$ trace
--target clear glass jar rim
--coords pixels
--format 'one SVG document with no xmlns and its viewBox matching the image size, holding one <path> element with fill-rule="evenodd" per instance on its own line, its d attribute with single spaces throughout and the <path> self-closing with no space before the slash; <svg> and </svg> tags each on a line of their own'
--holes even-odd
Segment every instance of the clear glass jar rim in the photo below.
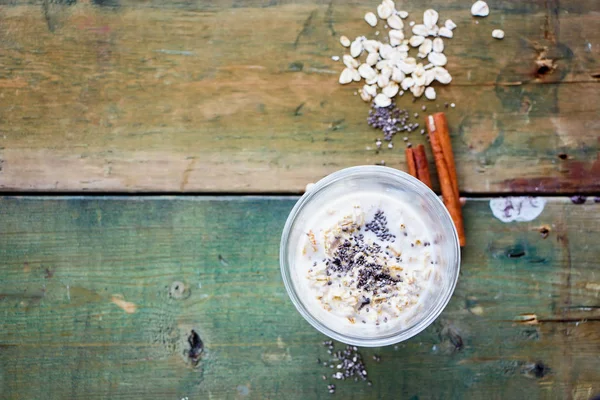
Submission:
<svg viewBox="0 0 600 400">
<path fill-rule="evenodd" d="M 344 343 L 364 347 L 375 347 L 389 345 L 404 341 L 418 334 L 430 325 L 441 313 L 447 305 L 454 292 L 459 277 L 461 256 L 457 233 L 449 213 L 438 196 L 419 180 L 404 172 L 390 167 L 367 165 L 347 168 L 335 172 L 320 180 L 298 200 L 288 216 L 283 231 L 280 244 L 280 268 L 286 290 L 293 304 L 300 314 L 316 329 L 329 337 Z M 310 201 L 312 197 L 335 182 L 355 176 L 368 174 L 379 175 L 387 175 L 392 177 L 400 183 L 408 184 L 431 200 L 444 216 L 452 233 L 452 239 L 456 256 L 454 272 L 448 290 L 444 297 L 440 299 L 432 310 L 427 316 L 408 328 L 384 337 L 370 338 L 355 337 L 339 333 L 326 326 L 314 317 L 307 309 L 298 295 L 292 282 L 290 267 L 288 263 L 288 242 L 290 233 L 296 219 L 300 212 Z"/>
</svg>

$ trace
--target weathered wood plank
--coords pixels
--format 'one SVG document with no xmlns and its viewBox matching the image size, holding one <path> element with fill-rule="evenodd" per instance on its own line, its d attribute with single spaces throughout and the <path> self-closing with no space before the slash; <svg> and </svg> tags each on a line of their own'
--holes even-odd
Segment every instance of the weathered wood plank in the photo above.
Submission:
<svg viewBox="0 0 600 400">
<path fill-rule="evenodd" d="M 321 336 L 300 317 L 288 299 L 278 272 L 278 244 L 280 232 L 295 199 L 267 197 L 221 198 L 187 197 L 46 198 L 7 197 L 0 199 L 0 389 L 4 398 L 185 398 L 329 398 L 321 375 L 329 371 L 315 364 L 317 357 L 325 357 Z M 343 398 L 588 398 L 600 392 L 600 289 L 597 242 L 600 237 L 599 204 L 574 205 L 567 199 L 551 198 L 539 218 L 529 223 L 503 224 L 492 216 L 486 199 L 468 201 L 464 211 L 469 244 L 463 251 L 464 261 L 456 294 L 438 321 L 420 335 L 398 346 L 365 351 L 374 387 L 346 382 L 338 385 L 337 395 Z M 189 362 L 187 336 L 193 328 L 201 335 L 205 350 L 196 368 Z M 372 353 L 383 356 L 380 365 L 371 360 Z M 543 225 L 548 229 L 547 237 L 539 232 Z"/>
<path fill-rule="evenodd" d="M 343 53 L 337 41 L 338 35 L 368 33 L 361 13 L 375 6 L 366 0 L 346 6 L 309 1 L 277 2 L 269 8 L 265 2 L 176 2 L 164 4 L 109 1 L 83 5 L 68 1 L 61 4 L 1 6 L 0 13 L 0 92 L 0 191 L 25 190 L 300 192 L 307 183 L 345 166 L 385 161 L 388 165 L 403 166 L 401 145 L 383 155 L 364 150 L 378 136 L 364 124 L 368 107 L 352 94 L 355 88 L 339 87 L 336 77 L 341 67 L 329 58 Z M 595 2 L 582 0 L 558 6 L 542 0 L 533 2 L 503 2 L 476 26 L 462 3 L 451 2 L 435 7 L 460 25 L 448 46 L 449 69 L 455 77 L 451 87 L 439 89 L 439 104 L 455 102 L 458 107 L 450 112 L 462 189 L 465 193 L 504 192 L 598 192 L 598 135 L 600 50 L 589 41 L 599 33 Z M 491 28 L 501 26 L 508 34 L 502 42 L 490 39 Z M 538 60 L 548 58 L 557 69 L 539 70 Z M 419 112 L 423 101 L 413 104 L 406 97 L 401 104 Z M 558 159 L 557 154 L 567 154 L 567 160 Z M 410 141 L 422 141 L 417 133 Z M 428 2 L 418 6 L 424 8 L 435 3 Z"/>
</svg>

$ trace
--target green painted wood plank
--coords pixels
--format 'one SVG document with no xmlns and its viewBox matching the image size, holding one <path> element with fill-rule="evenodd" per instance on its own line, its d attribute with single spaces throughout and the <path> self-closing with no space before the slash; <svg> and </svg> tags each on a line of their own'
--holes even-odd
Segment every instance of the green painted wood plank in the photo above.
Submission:
<svg viewBox="0 0 600 400">
<path fill-rule="evenodd" d="M 295 199 L 271 197 L 74 197 L 70 198 L 5 197 L 0 200 L 0 391 L 7 399 L 122 398 L 330 398 L 321 374 L 330 372 L 315 361 L 326 356 L 321 336 L 300 317 L 288 299 L 278 271 L 278 242 L 283 223 Z M 464 211 L 469 241 L 456 294 L 439 320 L 422 334 L 396 347 L 364 350 L 373 387 L 352 382 L 338 383 L 337 397 L 347 399 L 370 398 L 587 398 L 600 392 L 600 272 L 597 243 L 600 236 L 600 204 L 573 205 L 568 199 L 551 198 L 540 216 L 533 222 L 504 224 L 492 216 L 486 199 L 468 201 Z M 198 332 L 206 348 L 196 367 L 189 359 L 187 338 L 192 328 Z M 550 230 L 545 239 L 539 230 L 543 225 Z M 382 355 L 380 364 L 371 359 L 373 353 Z"/>
</svg>

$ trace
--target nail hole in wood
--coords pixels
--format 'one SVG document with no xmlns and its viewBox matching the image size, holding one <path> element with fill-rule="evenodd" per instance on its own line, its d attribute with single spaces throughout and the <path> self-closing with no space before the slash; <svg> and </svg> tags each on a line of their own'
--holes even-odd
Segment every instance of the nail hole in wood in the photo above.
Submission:
<svg viewBox="0 0 600 400">
<path fill-rule="evenodd" d="M 549 66 L 543 65 L 539 67 L 537 72 L 539 76 L 540 75 L 543 75 L 549 72 L 550 70 Z"/>
<path fill-rule="evenodd" d="M 540 361 L 538 361 L 534 366 L 533 371 L 534 375 L 538 378 L 542 378 L 549 372 L 549 368 L 546 366 Z"/>
<path fill-rule="evenodd" d="M 190 346 L 190 348 L 188 352 L 188 356 L 191 362 L 195 365 L 197 365 L 200 359 L 201 354 L 202 354 L 204 346 L 202 341 L 199 335 L 195 330 L 191 330 L 191 332 L 187 339 Z"/>
<path fill-rule="evenodd" d="M 179 281 L 176 281 L 171 284 L 169 291 L 169 296 L 174 299 L 181 299 L 185 298 L 189 296 L 189 291 L 184 283 Z"/>
<path fill-rule="evenodd" d="M 510 258 L 518 258 L 522 257 L 526 255 L 525 251 L 516 249 L 508 252 L 507 255 Z"/>
</svg>

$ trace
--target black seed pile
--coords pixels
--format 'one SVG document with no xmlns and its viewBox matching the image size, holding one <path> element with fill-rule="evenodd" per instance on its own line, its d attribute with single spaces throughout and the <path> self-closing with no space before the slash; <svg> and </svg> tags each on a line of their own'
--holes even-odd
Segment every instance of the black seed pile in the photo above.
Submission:
<svg viewBox="0 0 600 400">
<path fill-rule="evenodd" d="M 387 265 L 367 260 L 366 255 L 373 255 L 384 254 L 399 261 L 399 257 L 392 255 L 387 249 L 383 249 L 378 243 L 369 244 L 365 243 L 364 236 L 359 230 L 347 239 L 343 240 L 333 253 L 333 257 L 325 260 L 327 276 L 349 274 L 352 279 L 351 284 L 356 282 L 356 287 L 375 295 L 380 291 L 387 293 L 389 287 L 403 280 L 390 276 Z M 373 220 L 368 222 L 365 226 L 365 230 L 373 232 L 381 241 L 395 242 L 396 236 L 390 233 L 387 224 L 387 219 L 383 211 L 377 210 Z M 370 299 L 365 297 L 366 304 L 370 304 Z M 360 305 L 358 309 L 360 311 L 365 305 Z"/>
<path fill-rule="evenodd" d="M 321 358 L 316 361 L 327 368 L 336 370 L 331 375 L 331 379 L 340 380 L 352 379 L 355 381 L 367 381 L 368 386 L 372 386 L 372 382 L 367 380 L 368 373 L 365 365 L 357 347 L 353 346 L 347 345 L 344 350 L 335 350 L 335 346 L 332 340 L 323 341 L 323 344 L 327 349 L 328 354 L 330 354 L 332 358 L 328 361 L 321 362 Z M 332 394 L 335 393 L 336 388 L 335 384 L 328 383 L 327 388 L 328 392 Z M 378 362 L 382 359 L 378 356 L 374 356 L 373 359 Z M 327 377 L 323 375 L 324 380 Z"/>
<path fill-rule="evenodd" d="M 379 129 L 383 132 L 385 141 L 391 141 L 394 135 L 399 132 L 405 131 L 410 132 L 418 128 L 419 124 L 417 123 L 409 123 L 410 116 L 407 110 L 399 110 L 393 102 L 389 107 L 376 107 L 373 105 L 370 111 L 367 120 L 368 124 L 374 128 Z"/>
<path fill-rule="evenodd" d="M 387 224 L 387 218 L 381 210 L 378 210 L 375 214 L 373 220 L 365 225 L 365 231 L 370 231 L 374 233 L 381 241 L 387 241 L 394 242 L 396 237 L 390 233 Z"/>
</svg>

